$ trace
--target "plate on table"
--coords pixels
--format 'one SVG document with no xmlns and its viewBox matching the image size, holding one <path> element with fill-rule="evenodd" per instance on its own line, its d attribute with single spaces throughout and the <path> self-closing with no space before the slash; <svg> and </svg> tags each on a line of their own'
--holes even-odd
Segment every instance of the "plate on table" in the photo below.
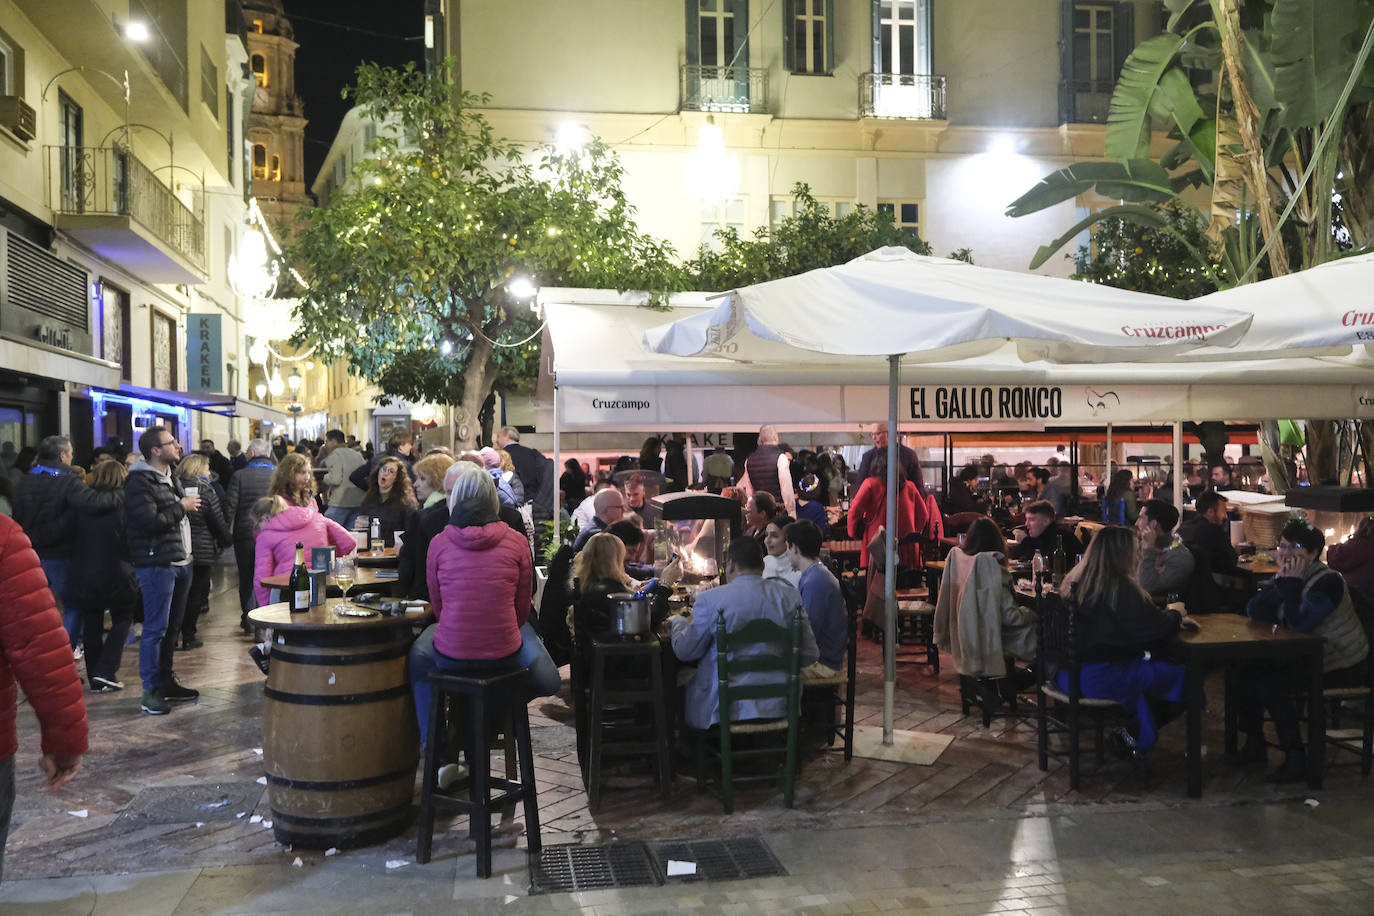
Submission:
<svg viewBox="0 0 1374 916">
<path fill-rule="evenodd" d="M 368 618 L 380 616 L 379 611 L 353 605 L 349 605 L 337 608 L 336 612 L 341 617 Z"/>
</svg>

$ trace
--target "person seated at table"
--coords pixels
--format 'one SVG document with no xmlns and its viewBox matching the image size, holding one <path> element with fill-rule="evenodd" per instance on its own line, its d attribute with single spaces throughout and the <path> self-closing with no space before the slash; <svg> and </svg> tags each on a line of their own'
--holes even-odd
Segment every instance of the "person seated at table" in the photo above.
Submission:
<svg viewBox="0 0 1374 916">
<path fill-rule="evenodd" d="M 606 531 L 592 535 L 575 558 L 573 566 L 573 577 L 576 596 L 570 621 L 577 646 L 584 662 L 590 661 L 590 637 L 608 635 L 612 630 L 614 618 L 610 596 L 637 591 L 638 582 L 626 572 L 626 545 L 613 533 Z"/>
<path fill-rule="evenodd" d="M 1068 494 L 1057 474 L 1057 465 L 1052 469 L 1034 467 L 1029 471 L 1031 484 L 1034 491 L 1033 495 L 1036 500 L 1049 501 L 1058 515 L 1066 514 L 1068 502 Z"/>
<path fill-rule="evenodd" d="M 409 517 L 398 553 L 398 587 L 403 590 L 407 599 L 428 600 L 427 563 L 428 549 L 433 537 L 443 530 L 450 516 L 444 482 L 448 470 L 454 463 L 454 459 L 441 453 L 432 453 L 417 461 L 412 468 L 414 479 L 413 490 L 421 507 Z"/>
<path fill-rule="evenodd" d="M 798 481 L 796 502 L 798 520 L 806 519 L 812 522 L 823 531 L 828 527 L 828 521 L 825 504 L 822 497 L 823 484 L 816 474 L 806 474 Z"/>
<path fill-rule="evenodd" d="M 379 519 L 383 542 L 394 543 L 394 535 L 396 531 L 404 532 L 410 515 L 419 508 L 412 486 L 410 473 L 400 459 L 392 456 L 387 456 L 379 460 L 368 476 L 366 492 L 360 504 L 360 515 Z"/>
<path fill-rule="evenodd" d="M 591 537 L 606 530 L 609 525 L 622 519 L 627 510 L 624 497 L 619 490 L 611 486 L 597 491 L 590 500 L 593 507 L 593 516 L 590 523 L 580 529 L 573 543 L 573 549 L 580 552 Z"/>
<path fill-rule="evenodd" d="M 643 552 L 646 541 L 644 531 L 638 522 L 627 519 L 622 519 L 608 526 L 605 532 L 618 538 L 624 546 L 626 557 L 623 567 L 624 571 L 631 579 L 643 581 L 654 577 L 655 571 L 653 562 L 644 562 Z"/>
<path fill-rule="evenodd" d="M 1064 552 L 1069 559 L 1084 552 L 1084 547 L 1082 543 L 1068 526 L 1056 522 L 1057 515 L 1053 505 L 1047 501 L 1039 500 L 1026 507 L 1024 534 L 1014 545 L 1009 545 L 1012 558 L 1030 560 L 1038 550 L 1048 564 L 1056 547 L 1062 542 Z"/>
<path fill-rule="evenodd" d="M 259 607 L 269 603 L 270 588 L 262 584 L 262 579 L 291 573 L 294 566 L 297 542 L 303 545 L 308 566 L 313 547 L 334 546 L 339 556 L 345 556 L 357 549 L 357 539 L 337 523 L 310 507 L 290 506 L 279 496 L 261 498 L 250 511 L 253 518 L 261 520 L 255 543 L 254 592 Z"/>
<path fill-rule="evenodd" d="M 795 613 L 801 613 L 802 647 L 800 663 L 803 669 L 819 659 L 814 634 L 803 609 L 800 592 L 782 579 L 763 579 L 763 550 L 753 538 L 742 538 L 732 541 L 727 552 L 727 583 L 699 594 L 690 615 L 671 617 L 671 645 L 679 661 L 698 663 L 688 682 L 684 701 L 685 723 L 691 728 L 703 732 L 719 722 L 719 701 L 715 638 L 718 615 L 723 614 L 727 631 L 732 633 L 751 620 L 765 619 L 784 627 L 790 627 Z M 732 721 L 778 718 L 786 715 L 786 700 L 779 698 L 767 700 L 739 700 L 732 712 Z M 733 686 L 778 683 L 786 678 L 781 671 L 742 674 Z M 752 646 L 745 655 L 769 652 L 769 645 Z"/>
<path fill-rule="evenodd" d="M 527 702 L 529 698 L 558 691 L 558 672 L 546 655 L 539 660 L 522 658 L 522 629 L 530 616 L 533 586 L 533 563 L 527 539 L 501 520 L 495 483 L 485 469 L 464 461 L 452 475 L 450 523 L 432 539 L 425 564 L 434 623 L 424 629 L 409 651 L 409 674 L 422 745 L 427 746 L 431 694 L 430 677 L 433 672 L 484 675 L 527 667 L 530 675 L 526 692 L 519 696 L 498 697 L 497 708 L 487 710 L 492 722 L 505 721 L 500 702 Z M 456 770 L 440 770 L 441 788 L 456 778 Z"/>
<path fill-rule="evenodd" d="M 1077 614 L 1082 696 L 1118 702 L 1134 715 L 1133 726 L 1114 730 L 1108 737 L 1108 746 L 1122 758 L 1139 758 L 1155 743 L 1164 708 L 1174 712 L 1183 701 L 1185 667 L 1149 656 L 1173 639 L 1186 619 L 1186 613 L 1157 607 L 1136 579 L 1140 549 L 1139 538 L 1128 527 L 1108 526 L 1095 534 L 1081 562 L 1067 574 L 1060 591 L 1071 610 Z M 1068 691 L 1068 671 L 1063 669 L 1054 676 L 1058 688 Z"/>
<path fill-rule="evenodd" d="M 845 654 L 848 647 L 848 625 L 846 607 L 839 583 L 833 574 L 820 560 L 823 538 L 821 529 L 811 521 L 803 519 L 788 524 L 784 530 L 786 553 L 792 568 L 798 575 L 797 585 L 804 611 L 816 641 L 818 661 L 802 669 L 801 674 L 804 679 L 823 679 L 833 677 L 843 668 Z"/>
<path fill-rule="evenodd" d="M 1374 515 L 1363 519 L 1351 537 L 1339 544 L 1331 545 L 1326 552 L 1328 566 L 1342 575 L 1348 587 L 1354 591 L 1374 595 Z"/>
<path fill-rule="evenodd" d="M 960 469 L 955 478 L 950 482 L 949 491 L 944 503 L 943 512 L 948 517 L 964 513 L 981 514 L 980 502 L 973 492 L 972 488 L 979 478 L 979 468 L 975 465 L 967 465 Z"/>
<path fill-rule="evenodd" d="M 763 542 L 765 552 L 763 578 L 780 578 L 797 587 L 800 571 L 793 568 L 788 554 L 785 530 L 794 520 L 785 514 L 778 514 L 771 519 L 766 527 Z"/>
<path fill-rule="evenodd" d="M 1234 485 L 1232 468 L 1229 462 L 1223 460 L 1210 466 L 1210 487 L 1217 492 L 1242 489 Z"/>
<path fill-rule="evenodd" d="M 1318 560 L 1324 546 L 1323 534 L 1303 519 L 1291 519 L 1282 529 L 1278 546 L 1278 572 L 1247 604 L 1246 613 L 1252 620 L 1280 625 L 1301 633 L 1311 633 L 1324 637 L 1322 664 L 1324 687 L 1362 686 L 1368 683 L 1369 643 L 1342 576 Z M 1302 664 L 1256 663 L 1238 667 L 1233 676 L 1239 729 L 1246 739 L 1231 762 L 1241 764 L 1266 761 L 1266 752 L 1263 734 L 1263 712 L 1267 709 L 1274 722 L 1279 745 L 1285 754 L 1282 766 L 1268 777 L 1272 783 L 1302 782 L 1307 776 L 1305 749 L 1300 735 L 1295 697 L 1307 682 L 1307 672 Z"/>
<path fill-rule="evenodd" d="M 774 496 L 767 491 L 756 491 L 753 495 L 749 496 L 745 504 L 744 513 L 744 529 L 743 534 L 758 540 L 761 546 L 769 521 L 780 512 Z"/>
<path fill-rule="evenodd" d="M 1034 613 L 1018 605 L 1014 599 L 1011 576 L 1006 564 L 1007 545 L 1001 531 L 991 519 L 983 517 L 975 521 L 966 532 L 962 546 L 950 551 L 946 558 L 934 616 L 934 636 L 937 646 L 950 652 L 957 672 L 970 677 L 1004 678 L 1014 666 L 1008 663 L 1008 656 L 1034 659 L 1036 644 Z"/>
<path fill-rule="evenodd" d="M 1198 496 L 1195 503 L 1195 513 L 1183 523 L 1179 531 L 1180 537 L 1186 545 L 1194 549 L 1199 557 L 1206 560 L 1209 573 L 1235 574 L 1238 569 L 1238 557 L 1224 526 L 1227 518 L 1228 501 L 1224 495 L 1209 489 Z"/>
<path fill-rule="evenodd" d="M 1138 500 L 1134 488 L 1134 477 L 1130 469 L 1120 469 L 1113 473 L 1102 501 L 1102 522 L 1124 525 L 1134 524 L 1139 514 Z"/>
<path fill-rule="evenodd" d="M 1143 505 L 1135 525 L 1141 541 L 1141 558 L 1136 576 L 1143 588 L 1153 596 L 1182 595 L 1193 577 L 1195 563 L 1191 551 L 1173 531 L 1179 519 L 1178 511 L 1170 504 L 1160 500 L 1149 500 Z"/>
</svg>

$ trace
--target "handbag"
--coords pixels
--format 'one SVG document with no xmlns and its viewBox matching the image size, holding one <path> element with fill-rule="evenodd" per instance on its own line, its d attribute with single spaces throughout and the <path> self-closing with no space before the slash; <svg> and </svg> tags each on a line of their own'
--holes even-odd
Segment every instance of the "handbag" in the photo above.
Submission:
<svg viewBox="0 0 1374 916">
<path fill-rule="evenodd" d="M 884 527 L 879 527 L 877 531 L 867 544 L 865 548 L 869 557 L 869 569 L 885 575 L 886 549 L 886 533 Z"/>
</svg>

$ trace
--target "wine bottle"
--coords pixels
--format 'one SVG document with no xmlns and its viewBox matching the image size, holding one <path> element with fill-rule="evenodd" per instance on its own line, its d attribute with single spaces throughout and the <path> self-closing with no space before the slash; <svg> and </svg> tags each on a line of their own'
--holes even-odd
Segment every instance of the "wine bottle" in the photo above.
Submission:
<svg viewBox="0 0 1374 916">
<path fill-rule="evenodd" d="M 1063 546 L 1063 537 L 1061 535 L 1056 537 L 1056 546 L 1051 556 L 1051 565 L 1053 581 L 1057 586 L 1063 580 L 1066 570 L 1066 562 L 1067 558 Z"/>
<path fill-rule="evenodd" d="M 296 554 L 295 563 L 288 584 L 288 590 L 291 597 L 291 613 L 308 612 L 310 608 L 310 575 L 305 563 L 303 543 L 298 542 L 296 546 Z"/>
</svg>

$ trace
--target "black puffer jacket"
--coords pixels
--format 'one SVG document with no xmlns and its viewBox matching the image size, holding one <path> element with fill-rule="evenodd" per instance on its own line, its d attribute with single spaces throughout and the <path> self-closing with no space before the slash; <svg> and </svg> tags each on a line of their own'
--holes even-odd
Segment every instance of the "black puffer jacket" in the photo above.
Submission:
<svg viewBox="0 0 1374 916">
<path fill-rule="evenodd" d="M 269 458 L 255 457 L 246 466 L 235 471 L 227 488 L 223 509 L 224 516 L 232 528 L 234 540 L 252 542 L 255 534 L 249 512 L 257 500 L 268 495 L 271 481 L 276 469 L 275 464 Z"/>
<path fill-rule="evenodd" d="M 126 538 L 125 493 L 123 489 L 105 490 L 90 488 L 89 497 L 79 507 L 76 539 L 72 557 L 72 583 L 82 604 L 118 604 L 129 598 L 137 589 Z"/>
<path fill-rule="evenodd" d="M 16 487 L 12 502 L 14 519 L 21 525 L 36 551 L 42 556 L 70 556 L 76 536 L 76 508 L 88 489 L 80 476 L 68 465 L 35 463 L 32 469 L 23 476 Z"/>
<path fill-rule="evenodd" d="M 180 501 L 185 496 L 179 478 L 172 474 L 163 475 L 141 460 L 133 466 L 125 484 L 125 506 L 130 556 L 135 567 L 164 566 L 181 563 L 189 559 L 188 543 L 183 538 L 182 524 L 188 515 Z"/>
<path fill-rule="evenodd" d="M 183 490 L 189 486 L 197 487 L 201 502 L 200 510 L 188 513 L 191 529 L 193 558 L 196 565 L 213 565 L 223 547 L 233 544 L 228 523 L 223 514 L 223 507 L 215 488 L 209 481 L 198 478 L 180 477 Z"/>
<path fill-rule="evenodd" d="M 398 581 L 407 599 L 417 599 L 430 600 L 427 577 L 427 555 L 430 542 L 447 524 L 449 519 L 449 509 L 445 502 L 441 501 L 429 507 L 421 509 L 411 514 L 404 530 L 402 545 L 398 555 Z"/>
</svg>

